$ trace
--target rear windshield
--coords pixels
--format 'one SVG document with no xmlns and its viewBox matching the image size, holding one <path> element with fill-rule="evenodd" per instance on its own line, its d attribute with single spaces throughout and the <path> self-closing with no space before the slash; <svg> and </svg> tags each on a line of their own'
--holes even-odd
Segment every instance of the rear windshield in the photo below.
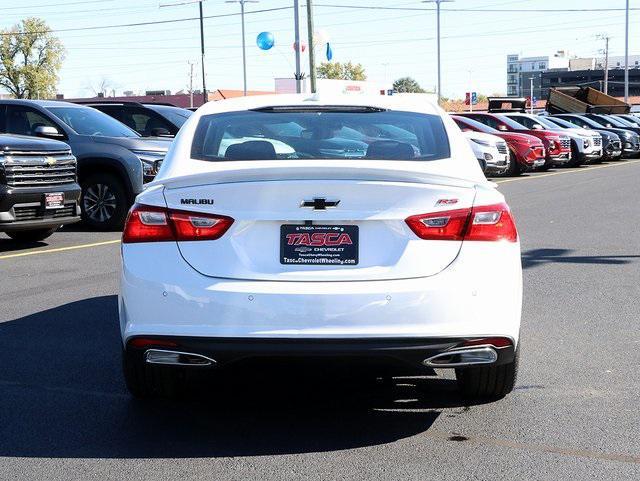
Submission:
<svg viewBox="0 0 640 481">
<path fill-rule="evenodd" d="M 310 109 L 281 107 L 259 110 L 234 112 L 204 116 L 199 120 L 192 146 L 192 158 L 213 161 L 238 160 L 327 159 L 434 160 L 450 157 L 448 137 L 441 118 L 435 115 L 362 108 L 332 108 Z"/>
</svg>

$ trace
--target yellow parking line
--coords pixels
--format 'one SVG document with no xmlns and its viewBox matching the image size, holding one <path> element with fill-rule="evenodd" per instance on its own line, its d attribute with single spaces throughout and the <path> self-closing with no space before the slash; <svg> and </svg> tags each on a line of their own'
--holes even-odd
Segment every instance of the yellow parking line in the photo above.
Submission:
<svg viewBox="0 0 640 481">
<path fill-rule="evenodd" d="M 64 247 L 51 249 L 41 250 L 36 250 L 0 256 L 0 260 L 19 257 L 41 254 L 53 253 L 71 250 L 82 249 L 87 248 L 107 245 L 120 243 L 119 239 L 113 240 L 93 243 Z"/>
<path fill-rule="evenodd" d="M 590 172 L 599 169 L 607 168 L 612 167 L 616 167 L 634 164 L 640 162 L 640 159 L 636 160 L 629 160 L 618 163 L 606 164 L 604 165 L 590 166 L 586 168 L 568 170 L 564 171 L 552 172 L 526 177 L 518 177 L 509 179 L 499 180 L 493 180 L 493 182 L 500 184 L 509 182 L 531 180 L 546 177 L 573 173 Z"/>
</svg>

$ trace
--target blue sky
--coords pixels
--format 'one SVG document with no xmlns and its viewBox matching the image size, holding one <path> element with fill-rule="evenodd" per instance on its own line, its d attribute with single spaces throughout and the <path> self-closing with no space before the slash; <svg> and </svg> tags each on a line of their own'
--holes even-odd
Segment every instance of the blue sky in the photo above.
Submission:
<svg viewBox="0 0 640 481">
<path fill-rule="evenodd" d="M 596 34 L 611 35 L 610 55 L 624 55 L 624 12 L 526 12 L 521 9 L 624 8 L 625 0 L 457 0 L 442 6 L 442 38 L 443 96 L 460 97 L 470 87 L 484 94 L 506 91 L 506 54 L 545 55 L 564 48 L 579 56 L 597 56 L 603 44 Z M 189 61 L 199 62 L 199 28 L 197 20 L 148 26 L 57 32 L 67 50 L 58 90 L 68 97 L 90 95 L 89 86 L 107 77 L 119 93 L 124 90 L 183 89 L 188 85 Z M 348 9 L 320 5 L 338 5 L 434 8 L 417 0 L 315 0 L 315 28 L 327 31 L 333 48 L 334 61 L 361 62 L 371 80 L 391 82 L 400 76 L 413 76 L 424 88 L 434 88 L 436 81 L 436 17 L 434 11 L 405 11 Z M 28 16 L 43 17 L 54 30 L 196 17 L 198 12 L 197 4 L 158 8 L 162 0 L 22 0 L 19 8 L 13 0 L 0 0 L 0 28 L 5 28 Z M 273 90 L 273 77 L 288 77 L 294 73 L 293 30 L 292 9 L 247 15 L 248 89 Z M 205 19 L 207 88 L 242 89 L 240 16 Z M 239 12 L 239 4 L 226 4 L 223 0 L 205 0 L 204 16 Z M 640 54 L 640 11 L 631 11 L 630 54 Z M 270 51 L 260 51 L 254 40 L 261 31 L 274 32 L 277 45 Z M 294 0 L 263 0 L 247 6 L 247 11 L 291 6 Z M 510 12 L 467 12 L 445 11 L 454 8 L 514 9 Z M 640 8 L 640 0 L 631 0 L 631 7 Z M 199 75 L 194 82 L 200 84 Z"/>
</svg>

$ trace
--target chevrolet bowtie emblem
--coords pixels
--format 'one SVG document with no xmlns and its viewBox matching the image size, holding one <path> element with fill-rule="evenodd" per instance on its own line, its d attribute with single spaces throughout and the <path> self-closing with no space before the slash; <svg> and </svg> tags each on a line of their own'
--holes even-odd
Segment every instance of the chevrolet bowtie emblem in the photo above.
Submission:
<svg viewBox="0 0 640 481">
<path fill-rule="evenodd" d="M 325 210 L 329 208 L 335 208 L 340 202 L 340 200 L 328 200 L 324 198 L 315 198 L 312 200 L 305 200 L 301 202 L 300 207 L 311 208 L 315 210 Z"/>
</svg>

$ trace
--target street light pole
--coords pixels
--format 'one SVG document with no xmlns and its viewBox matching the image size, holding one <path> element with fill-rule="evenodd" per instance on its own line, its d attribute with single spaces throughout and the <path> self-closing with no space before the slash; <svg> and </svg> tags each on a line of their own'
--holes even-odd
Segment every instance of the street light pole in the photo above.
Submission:
<svg viewBox="0 0 640 481">
<path fill-rule="evenodd" d="M 441 3 L 446 2 L 452 2 L 455 0 L 422 0 L 422 3 L 436 3 L 437 19 L 437 95 L 438 105 L 441 101 L 442 92 L 441 87 L 441 50 L 440 46 L 441 42 L 440 27 L 440 7 Z"/>
<path fill-rule="evenodd" d="M 626 0 L 625 35 L 625 69 L 624 92 L 624 100 L 627 104 L 629 100 L 629 78 L 628 61 L 629 53 L 628 55 L 629 43 L 629 0 Z"/>
<path fill-rule="evenodd" d="M 247 74 L 246 51 L 245 24 L 245 3 L 258 3 L 259 0 L 228 0 L 224 3 L 239 3 L 241 8 L 241 14 L 242 36 L 242 47 L 243 69 L 243 95 L 246 96 L 247 94 Z"/>
</svg>

